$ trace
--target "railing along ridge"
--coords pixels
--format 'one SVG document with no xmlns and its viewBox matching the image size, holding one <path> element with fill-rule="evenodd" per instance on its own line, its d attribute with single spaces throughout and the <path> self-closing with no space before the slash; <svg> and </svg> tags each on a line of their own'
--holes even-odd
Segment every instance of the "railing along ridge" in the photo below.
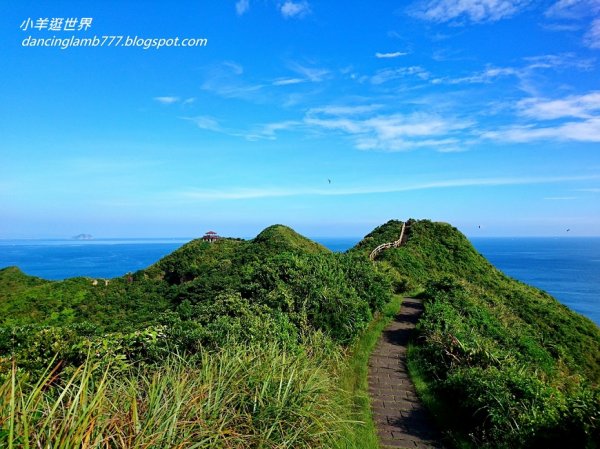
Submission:
<svg viewBox="0 0 600 449">
<path fill-rule="evenodd" d="M 402 226 L 400 235 L 399 239 L 392 242 L 383 243 L 378 246 L 371 252 L 369 256 L 370 260 L 374 260 L 377 255 L 384 250 L 392 247 L 396 248 L 402 245 L 402 241 L 404 236 L 406 227 L 406 223 L 403 223 Z"/>
</svg>

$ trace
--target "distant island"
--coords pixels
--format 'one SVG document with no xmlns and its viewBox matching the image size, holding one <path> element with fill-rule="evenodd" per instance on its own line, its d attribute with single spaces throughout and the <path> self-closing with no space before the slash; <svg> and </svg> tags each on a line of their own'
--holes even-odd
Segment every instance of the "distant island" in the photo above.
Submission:
<svg viewBox="0 0 600 449">
<path fill-rule="evenodd" d="M 90 234 L 87 234 L 83 233 L 72 237 L 72 239 L 77 240 L 92 240 L 93 238 L 94 237 Z"/>
</svg>

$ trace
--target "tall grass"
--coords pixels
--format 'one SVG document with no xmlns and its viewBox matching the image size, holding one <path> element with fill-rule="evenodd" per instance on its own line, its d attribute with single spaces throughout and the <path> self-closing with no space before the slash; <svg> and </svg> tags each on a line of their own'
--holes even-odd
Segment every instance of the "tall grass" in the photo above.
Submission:
<svg viewBox="0 0 600 449">
<path fill-rule="evenodd" d="M 338 388 L 330 369 L 319 355 L 297 350 L 290 352 L 274 344 L 258 347 L 229 346 L 216 353 L 201 352 L 192 362 L 173 355 L 158 370 L 140 369 L 124 374 L 114 374 L 110 367 L 96 363 L 91 359 L 64 378 L 59 369 L 49 370 L 37 380 L 13 366 L 12 373 L 0 386 L 0 447 L 69 449 L 82 448 L 302 448 L 333 447 L 348 424 L 343 418 L 345 413 L 334 393 Z"/>
</svg>

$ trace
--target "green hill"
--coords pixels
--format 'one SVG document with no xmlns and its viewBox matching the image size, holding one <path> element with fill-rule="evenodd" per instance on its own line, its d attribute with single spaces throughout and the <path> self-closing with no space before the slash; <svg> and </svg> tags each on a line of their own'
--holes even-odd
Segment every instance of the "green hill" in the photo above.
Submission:
<svg viewBox="0 0 600 449">
<path fill-rule="evenodd" d="M 296 362 L 306 368 L 305 379 L 335 379 L 340 353 L 354 341 L 389 300 L 393 291 L 419 293 L 426 305 L 409 358 L 412 373 L 417 376 L 422 394 L 440 419 L 449 445 L 467 448 L 596 448 L 600 437 L 600 329 L 589 320 L 567 308 L 546 293 L 507 277 L 483 258 L 454 226 L 419 219 L 407 221 L 405 245 L 378 253 L 374 264 L 368 256 L 376 246 L 399 239 L 403 222 L 393 220 L 375 229 L 346 254 L 335 253 L 281 225 L 270 226 L 252 240 L 222 238 L 213 244 L 195 239 L 152 265 L 131 275 L 95 283 L 86 277 L 54 282 L 25 275 L 16 266 L 0 270 L 0 404 L 10 404 L 12 394 L 13 358 L 20 372 L 38 376 L 54 359 L 65 373 L 81 373 L 75 368 L 87 360 L 118 373 L 131 373 L 132 367 L 143 369 L 142 384 L 175 353 L 191 361 L 199 359 L 219 372 L 225 362 L 233 374 L 257 386 L 255 392 L 244 390 L 245 381 L 236 386 L 243 394 L 235 408 L 238 436 L 247 431 L 259 438 L 264 432 L 248 422 L 272 423 L 288 437 L 310 421 L 298 424 L 302 411 L 294 411 L 282 422 L 281 413 L 263 414 L 281 398 L 281 385 L 295 385 Z M 255 371 L 255 363 L 266 363 L 262 353 L 279 354 L 287 367 L 286 378 L 273 364 Z M 332 442 L 335 434 L 317 429 L 297 444 L 318 447 L 323 434 Z M 315 397 L 325 402 L 337 393 L 328 386 Z M 220 377 L 203 371 L 202 376 L 209 375 L 205 389 L 218 384 Z M 8 434 L 1 426 L 5 417 L 0 405 L 0 446 Z M 123 394 L 110 389 L 107 405 Z M 256 399 L 257 391 L 268 392 L 268 399 Z M 222 445 L 232 444 L 228 436 L 220 435 Z M 114 411 L 106 408 L 107 424 Z M 319 414 L 334 416 L 333 408 Z M 243 365 L 246 375 L 234 370 Z"/>
<path fill-rule="evenodd" d="M 122 277 L 95 282 L 87 278 L 76 278 L 53 282 L 30 277 L 12 267 L 0 272 L 0 355 L 16 354 L 31 368 L 40 369 L 46 362 L 39 353 L 49 355 L 56 347 L 64 363 L 77 363 L 90 340 L 120 349 L 127 361 L 160 359 L 160 352 L 174 349 L 192 353 L 203 347 L 220 347 L 228 341 L 271 340 L 297 345 L 306 335 L 318 331 L 339 344 L 349 344 L 367 325 L 373 316 L 390 298 L 389 283 L 365 258 L 335 253 L 280 224 L 264 229 L 253 241 L 223 238 L 211 244 L 199 239 L 191 241 L 144 270 Z"/>
<path fill-rule="evenodd" d="M 599 427 L 600 407 L 598 384 L 600 380 L 600 329 L 588 319 L 574 312 L 546 293 L 510 278 L 492 266 L 457 229 L 447 224 L 422 220 L 410 222 L 406 245 L 383 251 L 377 259 L 381 265 L 393 270 L 414 288 L 420 289 L 425 302 L 425 311 L 419 323 L 417 342 L 411 355 L 412 360 L 429 384 L 431 394 L 451 412 L 445 416 L 445 426 L 454 435 L 463 435 L 477 447 L 499 447 L 516 448 L 593 447 L 600 439 Z M 391 221 L 373 231 L 353 249 L 365 254 L 379 244 L 397 239 L 401 229 L 401 222 Z"/>
<path fill-rule="evenodd" d="M 227 277 L 233 272 L 238 274 L 242 266 L 258 261 L 265 260 L 281 254 L 287 253 L 302 256 L 332 253 L 327 248 L 300 235 L 290 228 L 282 225 L 274 225 L 265 229 L 253 239 L 248 241 L 237 239 L 222 238 L 213 243 L 208 243 L 200 239 L 193 240 L 159 261 L 147 269 L 143 270 L 143 274 L 154 279 L 164 280 L 171 284 L 179 284 L 186 283 L 201 277 L 206 278 L 218 274 Z"/>
<path fill-rule="evenodd" d="M 282 251 L 286 252 L 310 254 L 317 254 L 330 253 L 331 251 L 323 246 L 297 233 L 292 229 L 283 225 L 274 225 L 265 229 L 252 240 L 252 244 L 258 247 L 262 247 L 264 252 Z"/>
</svg>

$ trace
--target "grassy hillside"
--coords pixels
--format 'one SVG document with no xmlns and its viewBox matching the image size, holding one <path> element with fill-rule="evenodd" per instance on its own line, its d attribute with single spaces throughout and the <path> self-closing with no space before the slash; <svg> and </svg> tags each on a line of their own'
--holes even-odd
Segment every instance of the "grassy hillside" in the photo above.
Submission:
<svg viewBox="0 0 600 449">
<path fill-rule="evenodd" d="M 274 341 L 297 346 L 307 334 L 319 331 L 338 344 L 349 344 L 370 321 L 374 312 L 380 309 L 391 297 L 388 281 L 364 258 L 351 255 L 335 254 L 284 226 L 276 225 L 263 230 L 254 240 L 222 239 L 212 244 L 199 240 L 193 240 L 151 266 L 132 275 L 99 282 L 95 286 L 89 278 L 76 278 L 53 282 L 26 276 L 15 267 L 0 271 L 0 355 L 15 355 L 27 369 L 41 370 L 54 352 L 64 364 L 78 363 L 84 358 L 86 345 L 101 346 L 99 353 L 113 353 L 125 362 L 160 360 L 163 353 L 173 350 L 193 353 L 202 347 L 218 348 L 228 341 Z M 8 367 L 0 365 L 0 373 Z"/>
<path fill-rule="evenodd" d="M 195 239 L 143 271 L 94 285 L 91 279 L 81 278 L 52 282 L 26 276 L 15 267 L 0 271 L 0 412 L 0 447 L 106 447 L 180 447 L 219 448 L 267 447 L 290 448 L 312 447 L 359 448 L 361 443 L 354 435 L 354 403 L 345 389 L 338 388 L 345 364 L 344 353 L 391 297 L 389 281 L 362 256 L 333 253 L 282 225 L 270 226 L 252 240 L 222 239 L 212 244 Z"/>
<path fill-rule="evenodd" d="M 263 230 L 252 242 L 257 248 L 261 248 L 263 253 L 269 253 L 273 251 L 309 254 L 317 254 L 330 253 L 331 251 L 320 244 L 313 241 L 297 233 L 292 229 L 283 225 L 273 225 Z M 257 249 L 259 253 L 262 251 Z"/>
<path fill-rule="evenodd" d="M 595 447 L 599 439 L 600 400 L 598 385 L 600 378 L 600 329 L 588 319 L 572 311 L 547 294 L 508 277 L 490 265 L 458 230 L 447 224 L 424 221 L 412 221 L 406 246 L 385 251 L 378 256 L 380 263 L 397 271 L 413 287 L 421 288 L 425 304 L 425 312 L 418 326 L 419 336 L 411 356 L 413 364 L 424 378 L 441 409 L 452 410 L 445 417 L 444 424 L 452 439 L 472 441 L 473 447 L 504 447 L 508 448 Z M 393 221 L 378 228 L 354 249 L 363 253 L 399 234 L 399 222 Z"/>
<path fill-rule="evenodd" d="M 441 421 L 449 445 L 468 448 L 596 448 L 600 437 L 600 330 L 589 320 L 569 310 L 547 294 L 505 276 L 486 261 L 460 232 L 448 224 L 409 220 L 407 244 L 381 252 L 373 264 L 367 256 L 377 245 L 398 239 L 403 222 L 393 220 L 377 228 L 346 254 L 336 254 L 279 224 L 266 229 L 253 240 L 223 239 L 211 244 L 195 239 L 143 271 L 95 285 L 85 277 L 52 282 L 28 276 L 13 267 L 0 270 L 0 446 L 35 446 L 100 447 L 108 440 L 121 447 L 293 447 L 361 448 L 360 438 L 374 445 L 373 428 L 347 424 L 358 416 L 369 421 L 365 400 L 348 397 L 344 391 L 364 391 L 364 380 L 343 381 L 347 372 L 363 373 L 367 352 L 359 347 L 349 368 L 343 355 L 361 334 L 373 341 L 375 334 L 363 334 L 375 314 L 388 303 L 394 290 L 420 292 L 426 306 L 409 359 L 420 390 Z M 336 388 L 339 383 L 363 387 Z"/>
</svg>

